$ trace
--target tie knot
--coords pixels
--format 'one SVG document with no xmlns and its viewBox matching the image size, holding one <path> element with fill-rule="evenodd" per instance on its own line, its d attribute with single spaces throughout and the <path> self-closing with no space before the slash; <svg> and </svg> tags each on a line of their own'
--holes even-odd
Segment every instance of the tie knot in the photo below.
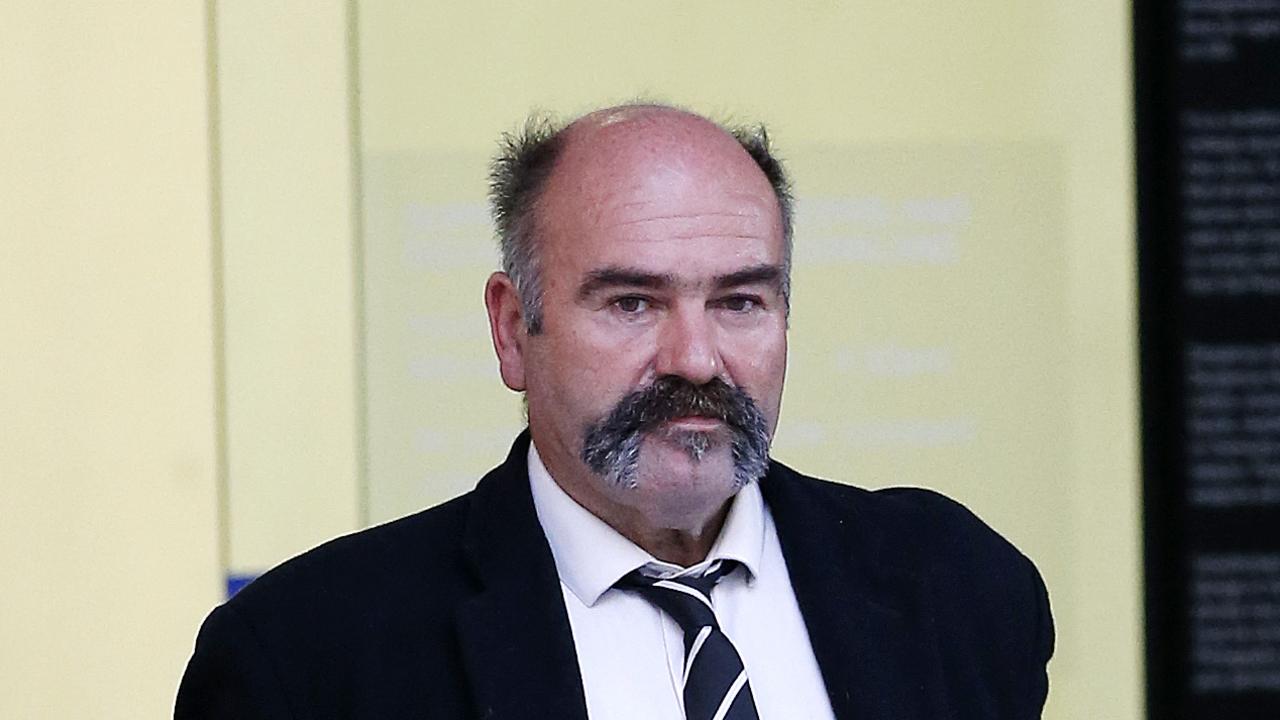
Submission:
<svg viewBox="0 0 1280 720">
<path fill-rule="evenodd" d="M 711 599 L 711 589 L 737 566 L 734 561 L 717 560 L 709 566 L 703 574 L 664 578 L 646 576 L 638 570 L 633 571 L 618 581 L 617 587 L 636 592 L 671 616 L 686 633 L 695 632 L 703 626 L 717 626 Z"/>
</svg>

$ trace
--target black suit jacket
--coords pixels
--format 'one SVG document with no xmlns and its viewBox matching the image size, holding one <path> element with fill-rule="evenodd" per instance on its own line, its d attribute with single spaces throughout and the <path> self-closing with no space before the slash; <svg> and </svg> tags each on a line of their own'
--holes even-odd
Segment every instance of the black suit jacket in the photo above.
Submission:
<svg viewBox="0 0 1280 720">
<path fill-rule="evenodd" d="M 552 556 L 536 517 L 526 475 L 527 432 L 518 439 L 505 463 L 486 475 L 473 492 L 412 516 L 332 541 L 268 572 L 210 614 L 202 628 L 177 697 L 175 719 L 460 718 L 586 720 L 586 709 L 575 648 Z M 932 492 L 904 488 L 872 492 L 809 478 L 775 462 L 761 484 L 835 713 L 842 720 L 1038 718 L 1047 692 L 1046 664 L 1053 650 L 1053 630 L 1045 589 L 1032 563 L 962 507 Z"/>
</svg>

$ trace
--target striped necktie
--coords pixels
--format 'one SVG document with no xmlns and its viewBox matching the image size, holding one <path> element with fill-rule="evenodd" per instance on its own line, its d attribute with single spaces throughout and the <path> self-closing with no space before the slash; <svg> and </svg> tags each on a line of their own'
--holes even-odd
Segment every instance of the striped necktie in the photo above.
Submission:
<svg viewBox="0 0 1280 720">
<path fill-rule="evenodd" d="M 702 576 L 660 579 L 646 576 L 637 570 L 630 573 L 617 583 L 618 588 L 636 592 L 673 618 L 683 631 L 685 652 L 681 690 L 686 720 L 759 720 L 742 660 L 730 641 L 720 629 L 714 613 L 710 597 L 712 587 L 737 565 L 732 561 L 715 561 Z"/>
</svg>

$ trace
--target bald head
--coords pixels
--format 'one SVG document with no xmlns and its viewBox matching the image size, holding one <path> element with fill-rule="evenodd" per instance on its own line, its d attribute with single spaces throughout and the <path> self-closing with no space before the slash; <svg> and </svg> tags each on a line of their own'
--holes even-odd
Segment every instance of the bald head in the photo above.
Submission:
<svg viewBox="0 0 1280 720">
<path fill-rule="evenodd" d="M 594 111 L 562 127 L 540 116 L 529 119 L 520 132 L 504 135 L 501 149 L 490 169 L 490 203 L 502 250 L 503 268 L 519 291 L 526 325 L 531 333 L 541 332 L 542 316 L 541 247 L 550 224 L 573 213 L 596 213 L 606 192 L 626 204 L 626 192 L 685 193 L 696 197 L 704 183 L 731 180 L 748 192 L 762 188 L 769 194 L 783 240 L 785 264 L 789 271 L 791 239 L 791 202 L 789 182 L 779 160 L 772 154 L 764 127 L 725 127 L 693 113 L 661 105 L 626 105 Z M 789 292 L 789 272 L 782 287 Z"/>
</svg>

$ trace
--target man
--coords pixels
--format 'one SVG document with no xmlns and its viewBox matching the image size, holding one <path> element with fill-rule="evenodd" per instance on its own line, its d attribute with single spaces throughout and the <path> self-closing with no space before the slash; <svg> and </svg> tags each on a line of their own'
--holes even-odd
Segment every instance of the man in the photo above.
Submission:
<svg viewBox="0 0 1280 720">
<path fill-rule="evenodd" d="M 767 459 L 782 394 L 789 304 L 790 202 L 787 181 L 762 132 L 729 132 L 697 115 L 668 107 L 626 106 L 594 112 L 561 129 L 533 122 L 509 141 L 494 166 L 492 196 L 505 264 L 484 289 L 489 324 L 504 383 L 527 397 L 529 426 L 504 464 L 487 475 L 473 492 L 423 513 L 326 544 L 261 577 L 206 620 L 177 699 L 178 718 L 972 718 L 1038 718 L 1045 697 L 1053 634 L 1045 590 L 1032 564 L 960 506 L 927 491 L 898 489 L 873 493 L 808 478 Z"/>
</svg>

